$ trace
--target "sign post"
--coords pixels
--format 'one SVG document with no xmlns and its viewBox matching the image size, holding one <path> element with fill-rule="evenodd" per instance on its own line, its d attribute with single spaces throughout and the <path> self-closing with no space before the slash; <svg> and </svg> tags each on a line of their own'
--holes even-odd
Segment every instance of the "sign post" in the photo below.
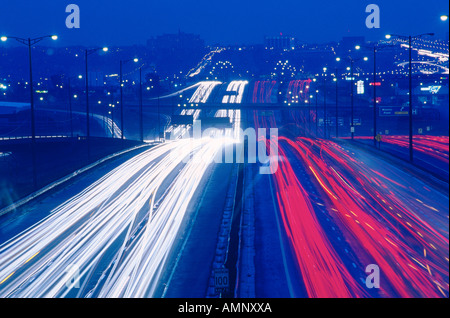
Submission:
<svg viewBox="0 0 450 318">
<path fill-rule="evenodd" d="M 382 138 L 381 134 L 377 134 L 375 138 L 378 143 L 379 148 L 381 148 L 381 144 Z"/>
<path fill-rule="evenodd" d="M 225 268 L 214 269 L 214 280 L 215 292 L 216 294 L 223 293 L 227 292 L 229 287 L 229 270 Z"/>
</svg>

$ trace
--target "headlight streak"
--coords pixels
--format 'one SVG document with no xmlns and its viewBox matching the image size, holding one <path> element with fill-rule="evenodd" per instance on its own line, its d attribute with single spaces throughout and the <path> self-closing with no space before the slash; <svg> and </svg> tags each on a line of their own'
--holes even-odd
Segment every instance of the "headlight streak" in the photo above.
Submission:
<svg viewBox="0 0 450 318">
<path fill-rule="evenodd" d="M 160 145 L 129 160 L 106 175 L 86 189 L 54 210 L 48 217 L 0 246 L 0 296 L 5 297 L 66 297 L 72 290 L 66 287 L 66 268 L 75 263 L 80 269 L 80 280 L 91 278 L 93 270 L 98 266 L 109 270 L 102 283 L 90 282 L 95 285 L 87 294 L 88 283 L 84 282 L 78 296 L 87 296 L 112 297 L 119 295 L 126 297 L 142 297 L 151 296 L 154 291 L 167 257 L 177 234 L 189 203 L 195 192 L 209 164 L 208 160 L 189 160 L 160 200 L 160 204 L 155 208 L 154 206 L 159 187 L 182 162 L 183 158 L 194 152 L 194 158 L 213 158 L 223 144 L 205 137 L 199 140 L 180 140 Z M 113 254 L 112 263 L 100 265 L 106 254 L 111 252 L 119 241 L 118 248 Z M 176 149 L 179 156 L 171 156 L 171 152 Z"/>
<path fill-rule="evenodd" d="M 189 103 L 206 103 L 213 89 L 218 85 L 222 84 L 221 82 L 215 81 L 207 81 L 205 82 L 200 82 L 200 84 L 196 91 L 194 93 L 189 101 Z"/>
<path fill-rule="evenodd" d="M 249 83 L 246 81 L 233 81 L 231 82 L 230 82 L 227 88 L 227 92 L 234 92 L 237 94 L 235 95 L 225 95 L 222 100 L 222 103 L 226 104 L 229 103 L 241 103 L 242 101 L 243 96 L 245 88 L 245 86 Z"/>
<path fill-rule="evenodd" d="M 161 269 L 160 265 L 164 262 L 168 255 L 169 248 L 172 244 L 182 220 L 186 209 L 209 163 L 205 158 L 213 158 L 222 145 L 213 141 L 208 141 L 206 146 L 196 153 L 192 161 L 188 163 L 186 168 L 180 173 L 166 197 L 157 210 L 154 219 L 147 225 L 144 237 L 134 249 L 129 252 L 130 257 L 122 262 L 123 266 L 117 270 L 117 275 L 113 278 L 118 284 L 105 289 L 107 296 L 116 297 L 147 297 L 152 295 L 156 287 L 157 281 L 152 273 L 157 273 L 158 277 Z M 121 282 L 128 281 L 126 290 L 123 290 Z M 170 213 L 163 213 L 163 211 L 173 211 Z M 169 235 L 170 232 L 175 234 Z"/>
</svg>

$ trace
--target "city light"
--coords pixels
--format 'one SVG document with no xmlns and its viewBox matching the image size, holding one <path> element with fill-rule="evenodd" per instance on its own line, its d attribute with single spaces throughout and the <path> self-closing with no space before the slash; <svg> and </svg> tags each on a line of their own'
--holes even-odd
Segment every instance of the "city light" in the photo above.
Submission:
<svg viewBox="0 0 450 318">
<path fill-rule="evenodd" d="M 335 6 L 302 7 L 301 0 L 272 12 L 269 24 L 260 27 L 243 9 L 267 8 L 270 3 L 262 1 L 250 7 L 211 4 L 204 12 L 201 6 L 172 6 L 149 13 L 139 9 L 114 15 L 103 6 L 102 14 L 112 19 L 90 22 L 83 5 L 83 36 L 67 40 L 51 34 L 76 35 L 77 30 L 65 30 L 62 11 L 58 28 L 43 30 L 26 16 L 9 19 L 0 34 L 0 298 L 199 298 L 248 298 L 284 296 L 291 298 L 404 298 L 449 297 L 448 245 L 448 191 L 441 185 L 448 182 L 449 143 L 448 130 L 449 69 L 448 10 L 443 4 L 427 11 L 412 0 L 392 9 L 399 14 L 383 14 L 381 30 L 377 13 L 355 5 Z M 225 15 L 212 16 L 227 35 L 209 28 L 194 28 L 199 34 L 186 34 L 182 23 L 175 29 L 163 22 L 135 28 L 136 22 L 151 19 L 151 14 L 173 19 L 185 14 L 204 26 L 203 13 L 224 10 L 240 25 L 226 24 Z M 335 20 L 329 33 L 317 17 Z M 219 289 L 217 273 L 227 273 L 220 279 L 230 285 Z M 67 12 L 66 26 L 76 20 L 76 13 Z M 54 12 L 35 12 L 45 22 Z M 286 11 L 299 17 L 287 26 Z M 419 33 L 428 28 L 436 33 L 435 39 Z M 351 15 L 355 20 L 350 28 L 344 18 Z M 45 32 L 38 37 L 30 37 L 34 31 Z M 368 268 L 373 266 L 380 268 L 372 275 Z M 279 33 L 291 31 L 296 38 Z M 79 271 L 69 278 L 73 266 Z"/>
</svg>

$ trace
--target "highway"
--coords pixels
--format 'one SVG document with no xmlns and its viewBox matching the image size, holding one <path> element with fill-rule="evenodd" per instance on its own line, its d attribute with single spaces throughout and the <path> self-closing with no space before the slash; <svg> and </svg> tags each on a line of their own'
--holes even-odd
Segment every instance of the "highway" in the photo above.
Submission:
<svg viewBox="0 0 450 318">
<path fill-rule="evenodd" d="M 363 151 L 356 146 L 344 146 L 332 141 L 302 137 L 296 138 L 279 137 L 280 167 L 272 176 L 275 211 L 280 220 L 280 238 L 286 237 L 289 247 L 282 241 L 281 245 L 287 255 L 284 260 L 285 274 L 289 286 L 298 286 L 290 291 L 290 296 L 309 297 L 448 297 L 449 290 L 448 255 L 448 192 L 423 181 L 421 177 L 404 172 L 395 165 Z M 366 285 L 366 266 L 376 264 L 380 269 L 382 283 L 380 289 L 369 289 Z M 274 117 L 259 117 L 255 115 L 256 126 L 276 126 Z"/>
<path fill-rule="evenodd" d="M 206 138 L 201 140 L 181 140 L 170 142 L 147 151 L 126 162 L 57 208 L 46 218 L 0 246 L 0 293 L 2 297 L 151 297 L 168 254 L 177 234 L 186 209 L 209 163 L 205 158 L 212 158 L 222 145 L 218 142 Z M 78 273 L 79 277 L 70 284 L 72 273 Z M 82 285 L 75 289 L 81 280 Z M 185 159 L 193 154 L 192 159 Z"/>
<path fill-rule="evenodd" d="M 166 133 L 172 134 L 171 141 L 148 150 L 132 158 L 102 177 L 97 181 L 56 208 L 47 217 L 0 246 L 1 263 L 0 268 L 0 296 L 18 298 L 60 298 L 64 297 L 129 298 L 152 297 L 158 287 L 168 257 L 172 250 L 188 207 L 208 167 L 222 147 L 234 141 L 230 138 L 184 138 L 189 131 L 188 126 L 168 126 Z M 193 96 L 193 102 L 205 102 L 218 82 L 201 82 Z M 221 117 L 230 114 L 238 124 L 240 119 L 237 112 L 218 110 L 214 116 Z M 180 115 L 192 115 L 196 121 L 201 110 L 182 109 Z M 238 83 L 237 88 L 243 87 L 243 83 Z"/>
<path fill-rule="evenodd" d="M 419 297 L 436 298 L 449 296 L 449 229 L 448 184 L 416 170 L 415 166 L 379 155 L 374 149 L 368 150 L 357 143 L 280 134 L 276 145 L 270 145 L 274 138 L 266 139 L 267 149 L 278 149 L 278 169 L 268 176 L 258 173 L 259 164 L 227 165 L 215 162 L 214 173 L 207 173 L 212 161 L 240 138 L 240 128 L 277 128 L 280 123 L 274 112 L 262 112 L 227 108 L 226 105 L 241 104 L 248 81 L 233 81 L 227 84 L 223 101 L 224 109 L 179 108 L 179 114 L 190 116 L 196 121 L 204 116 L 229 117 L 234 128 L 233 136 L 216 134 L 197 139 L 191 138 L 189 126 L 169 124 L 165 132 L 170 135 L 170 140 L 134 156 L 102 176 L 81 191 L 72 194 L 45 217 L 0 245 L 0 298 L 64 298 L 130 298 L 217 295 L 211 292 L 211 268 L 225 265 L 224 255 L 238 256 L 236 263 L 227 263 L 230 270 L 246 276 L 245 284 L 239 276 L 229 294 L 250 296 L 252 288 L 256 297 L 345 298 L 384 297 Z M 417 151 L 448 163 L 448 137 L 417 137 Z M 205 104 L 222 83 L 206 81 L 190 87 L 195 89 L 189 103 Z M 220 222 L 227 204 L 239 215 L 231 223 L 228 234 L 222 230 Z M 380 288 L 369 288 L 367 267 L 375 264 L 380 270 Z M 236 172 L 235 185 L 236 197 L 228 197 L 232 170 Z M 385 142 L 405 148 L 405 137 L 392 137 Z M 220 240 L 232 241 L 233 251 L 219 247 Z M 243 198 L 253 198 L 248 205 Z"/>
</svg>

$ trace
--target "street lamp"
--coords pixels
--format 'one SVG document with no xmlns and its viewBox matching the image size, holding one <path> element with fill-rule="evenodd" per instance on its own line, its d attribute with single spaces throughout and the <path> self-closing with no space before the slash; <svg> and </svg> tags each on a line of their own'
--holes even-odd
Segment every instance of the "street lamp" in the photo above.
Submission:
<svg viewBox="0 0 450 318">
<path fill-rule="evenodd" d="M 348 67 L 347 70 L 350 70 L 351 74 L 351 139 L 354 140 L 354 134 L 355 130 L 354 123 L 354 63 L 361 60 L 361 59 L 361 58 L 355 59 L 354 60 L 351 56 L 347 56 L 347 57 L 350 61 L 351 65 L 349 69 Z M 368 57 L 364 57 L 362 60 L 367 61 L 368 61 Z M 340 62 L 340 58 L 336 58 L 336 61 Z"/>
<path fill-rule="evenodd" d="M 135 62 L 136 64 L 139 60 L 136 58 L 132 58 L 134 59 L 124 60 L 120 60 L 120 79 L 119 77 L 120 85 L 120 94 L 121 114 L 121 138 L 123 141 L 124 137 L 124 114 L 123 95 L 123 65 L 131 61 Z"/>
<path fill-rule="evenodd" d="M 409 103 L 409 153 L 410 161 L 413 162 L 413 107 L 412 84 L 412 41 L 419 38 L 423 36 L 433 36 L 435 33 L 426 33 L 418 35 L 412 36 L 410 35 L 408 36 L 392 34 L 387 34 L 385 39 L 391 39 L 392 37 L 396 37 L 403 40 L 408 40 L 409 46 Z"/>
<path fill-rule="evenodd" d="M 86 97 L 86 116 L 87 134 L 88 156 L 89 161 L 90 159 L 90 119 L 89 98 L 89 77 L 88 70 L 88 56 L 96 52 L 101 51 L 106 52 L 109 50 L 106 46 L 102 48 L 86 49 L 85 52 L 85 75 Z"/>
<path fill-rule="evenodd" d="M 310 136 L 311 132 L 311 121 L 312 123 L 311 114 L 311 110 L 312 106 L 311 105 L 311 100 L 312 100 L 314 96 L 312 94 L 310 95 L 309 95 L 308 112 L 308 131 Z"/>
<path fill-rule="evenodd" d="M 68 85 L 69 103 L 70 120 L 71 136 L 73 139 L 73 132 L 74 134 L 73 127 L 73 120 L 72 101 L 72 94 L 71 83 L 71 79 L 77 79 L 75 78 L 81 79 L 84 77 L 81 75 L 77 75 L 79 76 L 72 77 L 68 77 Z"/>
<path fill-rule="evenodd" d="M 326 83 L 326 76 L 327 68 L 325 67 L 324 66 L 323 70 L 325 74 L 324 77 L 324 134 L 325 140 L 327 137 L 327 129 L 328 131 L 327 122 L 327 107 L 326 100 L 327 96 Z"/>
<path fill-rule="evenodd" d="M 376 138 L 377 134 L 377 103 L 376 84 L 377 79 L 376 75 L 377 65 L 376 53 L 381 49 L 389 47 L 393 47 L 395 45 L 386 45 L 382 46 L 376 45 L 375 44 L 371 47 L 367 46 L 364 46 L 373 50 L 373 104 L 373 137 L 374 145 L 376 148 L 377 142 Z M 357 50 L 361 49 L 361 46 L 358 45 L 354 47 Z"/>
<path fill-rule="evenodd" d="M 335 115 L 336 122 L 336 126 L 335 131 L 336 129 L 335 135 L 337 139 L 338 137 L 338 80 L 337 78 L 338 68 L 335 68 L 335 75 L 333 79 L 336 85 L 336 106 L 335 104 L 336 110 L 336 117 Z"/>
<path fill-rule="evenodd" d="M 35 117 L 34 94 L 33 82 L 32 61 L 32 47 L 39 42 L 47 38 L 51 38 L 52 40 L 56 40 L 59 38 L 55 35 L 48 35 L 44 36 L 35 38 L 23 38 L 15 37 L 1 36 L 0 39 L 2 42 L 6 42 L 10 38 L 15 40 L 27 46 L 28 46 L 29 60 L 29 65 L 30 87 L 30 101 L 31 123 L 32 151 L 33 163 L 33 181 L 35 190 L 37 190 L 37 181 L 36 158 L 36 146 L 35 144 L 36 140 Z"/>
<path fill-rule="evenodd" d="M 316 132 L 316 139 L 318 135 L 318 96 L 319 90 L 316 90 L 315 99 L 315 116 Z"/>
<path fill-rule="evenodd" d="M 142 69 L 144 65 L 142 65 L 139 69 L 139 106 L 140 126 L 140 139 L 142 143 L 144 141 L 143 126 L 143 99 L 142 80 Z M 136 60 L 135 58 L 135 62 L 137 62 Z"/>
</svg>

